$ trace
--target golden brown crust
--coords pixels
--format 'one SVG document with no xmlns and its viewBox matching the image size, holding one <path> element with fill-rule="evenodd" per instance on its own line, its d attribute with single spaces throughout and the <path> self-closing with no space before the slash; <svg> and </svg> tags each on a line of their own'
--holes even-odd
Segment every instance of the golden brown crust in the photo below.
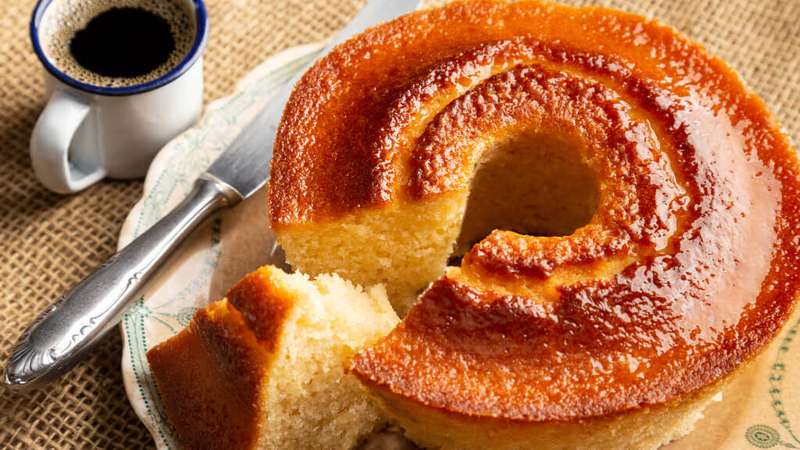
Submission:
<svg viewBox="0 0 800 450">
<path fill-rule="evenodd" d="M 227 299 L 235 308 L 241 312 L 249 327 L 266 350 L 274 351 L 279 344 L 278 337 L 285 318 L 294 302 L 285 291 L 280 289 L 270 277 L 270 271 L 275 269 L 264 267 L 248 275 L 241 280 L 228 292 Z"/>
<path fill-rule="evenodd" d="M 707 387 L 687 397 L 652 408 L 641 408 L 629 414 L 575 421 L 561 421 L 532 423 L 490 418 L 465 416 L 427 406 L 408 398 L 395 394 L 390 390 L 378 385 L 368 385 L 375 399 L 389 417 L 402 418 L 413 417 L 414 421 L 403 421 L 405 434 L 423 448 L 440 448 L 466 450 L 479 450 L 490 449 L 499 450 L 527 448 L 536 449 L 623 449 L 637 450 L 658 448 L 691 430 L 706 406 L 717 398 L 726 382 L 724 381 Z"/>
<path fill-rule="evenodd" d="M 238 312 L 225 302 L 221 301 L 199 311 L 189 326 L 177 335 L 147 352 L 148 361 L 159 389 L 161 402 L 180 442 L 188 449 L 203 449 L 254 448 L 258 434 L 258 419 L 263 415 L 260 410 L 261 385 L 269 357 L 257 343 Z"/>
<path fill-rule="evenodd" d="M 242 449 L 255 448 L 259 434 L 258 430 L 266 412 L 262 411 L 265 380 L 277 343 L 279 332 L 295 299 L 274 285 L 269 277 L 269 268 L 262 268 L 242 279 L 229 293 L 230 300 L 223 300 L 212 304 L 197 312 L 188 327 L 175 336 L 148 351 L 147 355 L 151 370 L 158 386 L 164 410 L 181 444 L 187 449 Z"/>
<path fill-rule="evenodd" d="M 415 13 L 368 31 L 336 49 L 306 74 L 290 99 L 276 141 L 269 202 L 272 224 L 277 230 L 329 221 L 389 204 L 420 203 L 469 188 L 477 164 L 489 143 L 532 130 L 577 142 L 601 183 L 599 209 L 590 223 L 570 236 L 546 238 L 496 230 L 466 254 L 459 274 L 435 282 L 405 320 L 387 339 L 356 357 L 353 369 L 363 380 L 423 405 L 469 416 L 537 422 L 598 417 L 668 403 L 719 381 L 768 343 L 788 317 L 800 285 L 800 186 L 796 156 L 763 105 L 726 65 L 670 29 L 639 17 L 600 8 L 574 8 L 535 2 L 472 1 Z M 553 295 L 509 294 L 509 286 L 529 286 L 614 259 L 629 261 L 623 269 L 601 279 L 585 278 L 556 285 Z"/>
</svg>

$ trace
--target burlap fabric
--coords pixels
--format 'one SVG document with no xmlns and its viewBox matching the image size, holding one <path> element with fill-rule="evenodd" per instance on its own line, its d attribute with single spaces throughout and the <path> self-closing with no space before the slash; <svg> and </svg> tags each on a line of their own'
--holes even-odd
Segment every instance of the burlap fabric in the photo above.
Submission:
<svg viewBox="0 0 800 450">
<path fill-rule="evenodd" d="M 23 327 L 55 298 L 113 252 L 121 223 L 140 194 L 141 182 L 103 182 L 76 196 L 60 196 L 46 192 L 33 178 L 27 153 L 29 134 L 44 101 L 38 63 L 30 48 L 26 29 L 34 1 L 0 0 L 0 357 L 4 362 Z M 599 3 L 658 18 L 705 44 L 709 50 L 727 60 L 770 106 L 795 142 L 800 134 L 800 0 L 568 0 L 575 4 Z M 121 338 L 113 331 L 88 359 L 59 382 L 35 392 L 23 394 L 0 391 L 0 448 L 133 448 L 153 446 L 150 437 L 129 406 L 119 373 Z M 206 56 L 206 100 L 228 94 L 236 80 L 270 54 L 292 45 L 319 40 L 346 22 L 364 0 L 208 0 L 211 20 L 211 36 Z"/>
</svg>

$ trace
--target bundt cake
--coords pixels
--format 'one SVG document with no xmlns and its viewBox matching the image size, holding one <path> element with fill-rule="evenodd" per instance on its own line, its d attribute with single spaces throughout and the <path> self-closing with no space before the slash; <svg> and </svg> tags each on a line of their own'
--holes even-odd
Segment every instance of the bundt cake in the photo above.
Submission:
<svg viewBox="0 0 800 450">
<path fill-rule="evenodd" d="M 199 310 L 188 327 L 175 336 L 150 350 L 147 355 L 167 417 L 183 449 L 350 449 L 367 434 L 383 423 L 377 410 L 356 378 L 345 371 L 354 352 L 384 336 L 399 320 L 387 300 L 383 288 L 379 286 L 363 290 L 336 276 L 320 276 L 313 280 L 298 274 L 289 275 L 274 267 L 264 267 L 245 277 L 228 293 L 227 298 Z"/>
<path fill-rule="evenodd" d="M 414 441 L 429 448 L 462 449 L 591 448 L 654 448 L 689 431 L 715 393 L 773 338 L 791 313 L 800 285 L 800 197 L 796 154 L 762 103 L 725 64 L 669 28 L 648 19 L 603 8 L 575 8 L 534 1 L 485 1 L 477 0 L 414 13 L 369 30 L 335 49 L 306 73 L 289 99 L 276 138 L 268 198 L 271 223 L 291 265 L 309 274 L 334 273 L 363 285 L 384 283 L 395 308 L 408 316 L 385 338 L 354 356 L 351 370 Z"/>
</svg>

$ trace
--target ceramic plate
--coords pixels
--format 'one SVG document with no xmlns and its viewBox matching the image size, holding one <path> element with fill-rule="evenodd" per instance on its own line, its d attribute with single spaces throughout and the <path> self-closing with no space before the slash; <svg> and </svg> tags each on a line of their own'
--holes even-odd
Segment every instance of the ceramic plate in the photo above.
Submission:
<svg viewBox="0 0 800 450">
<path fill-rule="evenodd" d="M 267 224 L 265 193 L 259 192 L 235 208 L 218 215 L 194 233 L 146 288 L 132 309 L 124 316 L 121 327 L 124 342 L 122 368 L 127 394 L 135 411 L 152 435 L 158 448 L 165 449 L 176 447 L 146 360 L 146 350 L 175 334 L 188 323 L 197 308 L 217 299 L 242 276 L 261 265 L 283 263 Z M 272 95 L 278 85 L 287 81 L 305 63 L 317 55 L 321 45 L 310 45 L 291 49 L 270 58 L 239 82 L 235 94 L 210 105 L 204 118 L 197 126 L 178 137 L 162 150 L 153 163 L 145 181 L 143 198 L 132 210 L 121 231 L 119 242 L 120 248 L 143 232 L 179 202 L 191 189 L 193 181 L 215 158 Z M 762 356 L 747 368 L 725 391 L 723 400 L 712 405 L 693 433 L 667 447 L 677 449 L 717 449 L 800 448 L 800 360 L 800 350 L 794 341 L 800 324 L 795 317 Z"/>
</svg>

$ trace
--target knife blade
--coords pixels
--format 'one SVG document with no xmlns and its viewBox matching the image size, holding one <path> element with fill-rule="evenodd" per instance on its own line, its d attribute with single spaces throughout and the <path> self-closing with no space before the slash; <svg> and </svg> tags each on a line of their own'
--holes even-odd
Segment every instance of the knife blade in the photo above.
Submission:
<svg viewBox="0 0 800 450">
<path fill-rule="evenodd" d="M 149 229 L 118 252 L 41 314 L 25 331 L 6 364 L 2 382 L 12 389 L 26 389 L 42 385 L 66 373 L 86 355 L 92 347 L 117 323 L 140 289 L 152 276 L 171 253 L 200 224 L 214 212 L 238 203 L 252 194 L 265 184 L 269 175 L 269 161 L 280 116 L 294 84 L 308 67 L 304 67 L 291 81 L 279 89 L 267 104 L 242 131 L 232 143 L 196 182 L 193 191 L 177 206 Z M 335 46 L 368 27 L 416 9 L 418 0 L 370 0 L 349 24 L 328 42 L 319 55 L 324 56 Z"/>
</svg>

